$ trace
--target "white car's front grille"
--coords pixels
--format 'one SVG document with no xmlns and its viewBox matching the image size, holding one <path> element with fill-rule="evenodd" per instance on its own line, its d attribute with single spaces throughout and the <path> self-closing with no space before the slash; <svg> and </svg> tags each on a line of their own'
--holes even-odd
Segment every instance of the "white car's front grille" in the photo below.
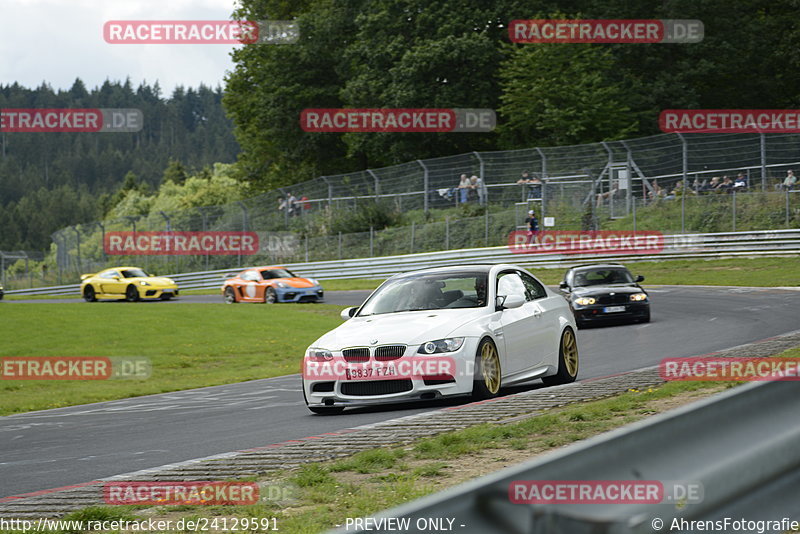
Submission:
<svg viewBox="0 0 800 534">
<path fill-rule="evenodd" d="M 406 349 L 406 345 L 388 345 L 376 347 L 374 355 L 376 361 L 384 361 L 398 359 L 404 355 Z"/>
</svg>

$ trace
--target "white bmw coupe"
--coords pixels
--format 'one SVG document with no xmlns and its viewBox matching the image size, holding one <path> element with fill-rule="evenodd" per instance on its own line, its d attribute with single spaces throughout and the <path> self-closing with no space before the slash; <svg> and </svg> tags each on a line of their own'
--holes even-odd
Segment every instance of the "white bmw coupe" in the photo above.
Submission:
<svg viewBox="0 0 800 534">
<path fill-rule="evenodd" d="M 328 414 L 339 413 L 346 407 L 432 399 L 460 395 L 471 395 L 478 399 L 496 396 L 501 387 L 541 379 L 547 386 L 573 382 L 578 374 L 578 351 L 574 318 L 564 297 L 550 290 L 528 271 L 512 264 L 452 266 L 414 271 L 393 276 L 378 287 L 361 306 L 344 309 L 341 316 L 346 322 L 318 339 L 307 349 L 303 363 L 303 392 L 309 409 L 315 413 Z"/>
</svg>

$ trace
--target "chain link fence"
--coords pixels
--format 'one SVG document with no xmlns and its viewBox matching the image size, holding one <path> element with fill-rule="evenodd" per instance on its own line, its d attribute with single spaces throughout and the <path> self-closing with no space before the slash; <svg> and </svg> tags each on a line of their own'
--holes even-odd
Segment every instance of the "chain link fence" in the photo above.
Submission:
<svg viewBox="0 0 800 534">
<path fill-rule="evenodd" d="M 409 162 L 389 167 L 317 178 L 234 203 L 71 226 L 52 234 L 56 252 L 49 258 L 57 283 L 72 283 L 81 273 L 94 272 L 110 265 L 134 264 L 160 274 L 244 267 L 248 265 L 378 256 L 505 244 L 510 230 L 524 228 L 528 210 L 535 209 L 541 229 L 627 229 L 658 230 L 668 233 L 783 228 L 797 226 L 800 219 L 798 194 L 781 188 L 787 170 L 800 167 L 800 134 L 666 134 L 636 139 L 571 146 L 473 153 Z M 109 256 L 103 247 L 106 232 L 242 231 L 259 233 L 260 251 L 252 256 Z M 357 218 L 363 209 L 377 204 L 381 209 L 404 214 L 403 225 L 361 232 L 335 232 L 336 220 Z M 296 199 L 292 209 L 279 209 L 279 197 Z M 459 188 L 461 174 L 476 180 L 471 188 Z M 36 276 L 27 275 L 28 283 L 38 285 Z"/>
</svg>

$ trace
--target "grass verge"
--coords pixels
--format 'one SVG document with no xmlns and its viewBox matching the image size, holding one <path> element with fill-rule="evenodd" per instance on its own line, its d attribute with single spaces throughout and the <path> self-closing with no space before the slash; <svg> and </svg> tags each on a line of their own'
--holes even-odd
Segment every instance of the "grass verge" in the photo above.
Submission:
<svg viewBox="0 0 800 534">
<path fill-rule="evenodd" d="M 121 301 L 92 304 L 23 304 L 3 306 L 0 324 L 0 357 L 45 356 L 145 357 L 151 360 L 152 375 L 146 380 L 0 380 L 0 415 L 138 396 L 298 373 L 303 352 L 318 336 L 340 324 L 339 307 L 319 304 L 299 304 L 291 306 L 278 306 L 194 304 L 167 305 L 157 302 L 127 303 Z"/>
</svg>

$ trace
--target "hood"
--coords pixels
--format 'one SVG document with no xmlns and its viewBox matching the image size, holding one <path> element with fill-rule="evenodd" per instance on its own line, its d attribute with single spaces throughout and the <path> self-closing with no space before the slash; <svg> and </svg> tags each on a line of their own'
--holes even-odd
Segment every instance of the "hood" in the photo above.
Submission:
<svg viewBox="0 0 800 534">
<path fill-rule="evenodd" d="M 619 294 L 629 294 L 640 293 L 645 292 L 641 287 L 634 283 L 628 284 L 620 284 L 598 285 L 574 288 L 572 291 L 572 296 L 590 296 L 607 294 L 613 292 Z"/>
<path fill-rule="evenodd" d="M 137 282 L 141 281 L 145 281 L 153 285 L 170 285 L 175 282 L 165 277 L 138 277 L 135 278 L 123 279 Z"/>
<path fill-rule="evenodd" d="M 362 317 L 355 317 L 319 338 L 312 346 L 333 350 L 356 346 L 366 346 L 390 344 L 402 344 L 413 345 L 447 337 L 458 328 L 486 314 L 486 308 L 474 308 L 476 309 L 425 310 L 384 314 Z"/>
<path fill-rule="evenodd" d="M 316 287 L 310 280 L 303 278 L 295 277 L 293 278 L 282 278 L 273 280 L 276 282 L 282 282 L 286 283 L 292 287 L 297 288 L 305 288 Z"/>
</svg>

